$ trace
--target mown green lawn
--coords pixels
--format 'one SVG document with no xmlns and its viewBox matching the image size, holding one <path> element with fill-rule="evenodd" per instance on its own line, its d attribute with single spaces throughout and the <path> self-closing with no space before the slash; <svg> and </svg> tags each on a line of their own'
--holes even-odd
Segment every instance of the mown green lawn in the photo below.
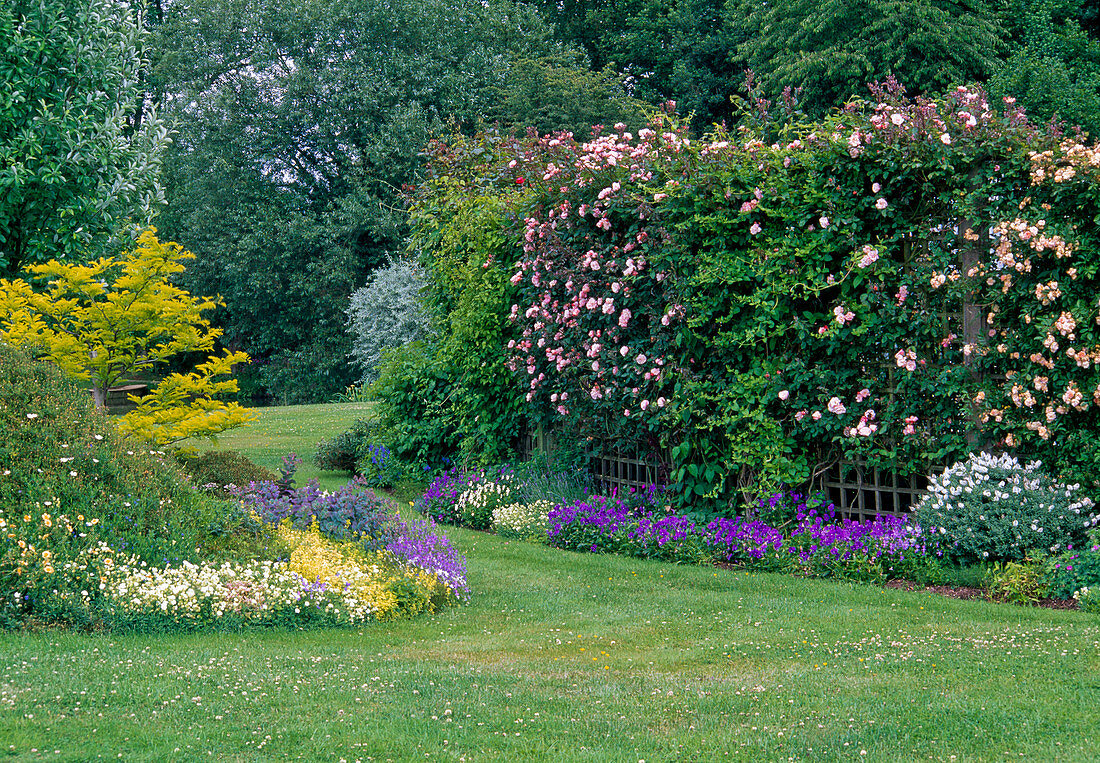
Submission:
<svg viewBox="0 0 1100 763">
<path fill-rule="evenodd" d="M 467 555 L 474 597 L 468 604 L 431 617 L 348 630 L 166 636 L 85 635 L 59 632 L 0 635 L 0 750 L 16 760 L 233 760 L 529 760 L 540 761 L 789 760 L 958 760 L 1096 761 L 1100 747 L 1100 618 L 1079 612 L 1033 609 L 847 584 L 571 553 L 450 527 L 446 532 Z"/>
<path fill-rule="evenodd" d="M 268 407 L 252 409 L 261 415 L 258 421 L 219 435 L 216 442 L 194 440 L 183 443 L 204 452 L 208 450 L 237 450 L 256 463 L 276 471 L 291 451 L 303 459 L 296 475 L 297 483 L 303 484 L 310 479 L 317 479 L 323 489 L 331 490 L 347 482 L 348 475 L 336 472 L 322 471 L 313 463 L 317 444 L 324 439 L 329 439 L 346 430 L 359 418 L 369 418 L 373 403 L 335 403 L 331 404 Z"/>
</svg>

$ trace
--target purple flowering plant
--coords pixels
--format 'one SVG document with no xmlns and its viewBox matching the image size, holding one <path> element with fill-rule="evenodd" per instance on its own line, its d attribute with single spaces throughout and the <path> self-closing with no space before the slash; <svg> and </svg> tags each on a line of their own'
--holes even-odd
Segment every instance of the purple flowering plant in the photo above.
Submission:
<svg viewBox="0 0 1100 763">
<path fill-rule="evenodd" d="M 463 524 L 459 511 L 459 497 L 466 491 L 486 481 L 496 481 L 502 478 L 510 478 L 514 471 L 510 466 L 500 466 L 489 469 L 470 469 L 455 467 L 437 474 L 414 506 L 416 510 L 437 522 L 451 524 Z"/>
<path fill-rule="evenodd" d="M 436 523 L 430 519 L 408 522 L 398 521 L 398 528 L 394 538 L 387 544 L 386 549 L 404 563 L 430 571 L 436 575 L 458 599 L 468 600 L 470 595 L 465 557 L 439 532 Z"/>
<path fill-rule="evenodd" d="M 878 516 L 872 520 L 860 521 L 838 518 L 835 507 L 819 496 L 805 497 L 796 493 L 782 493 L 760 500 L 759 505 L 746 516 L 716 518 L 704 527 L 697 525 L 690 517 L 664 512 L 653 506 L 633 507 L 618 497 L 595 496 L 566 505 L 558 505 L 550 512 L 549 545 L 577 551 L 599 553 L 615 552 L 646 558 L 689 563 L 712 561 L 737 564 L 755 569 L 796 572 L 803 575 L 880 581 L 900 577 L 927 578 L 929 564 L 920 528 L 901 517 Z M 785 520 L 788 509 L 795 511 L 790 520 Z"/>
<path fill-rule="evenodd" d="M 468 600 L 470 594 L 465 557 L 440 533 L 434 519 L 406 521 L 401 519 L 392 503 L 369 490 L 362 479 L 357 478 L 332 493 L 323 493 L 313 479 L 303 487 L 295 487 L 293 475 L 301 460 L 291 453 L 284 461 L 279 481 L 254 482 L 236 491 L 246 511 L 252 511 L 267 523 L 276 524 L 289 519 L 294 527 L 305 530 L 315 523 L 321 534 L 334 539 L 358 540 L 369 551 L 386 550 L 404 564 L 422 569 L 437 576 L 457 599 Z M 450 493 L 450 481 L 437 480 L 436 492 L 441 496 Z"/>
</svg>

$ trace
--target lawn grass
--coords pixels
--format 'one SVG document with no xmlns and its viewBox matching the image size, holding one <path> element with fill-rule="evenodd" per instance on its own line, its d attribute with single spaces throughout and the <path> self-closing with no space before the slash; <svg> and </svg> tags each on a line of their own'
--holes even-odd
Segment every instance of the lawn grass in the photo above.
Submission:
<svg viewBox="0 0 1100 763">
<path fill-rule="evenodd" d="M 435 616 L 345 630 L 168 636 L 85 635 L 59 632 L 0 634 L 0 750 L 16 760 L 83 760 L 106 757 L 140 760 L 524 760 L 540 761 L 789 760 L 1096 760 L 1100 742 L 1100 618 L 1075 611 L 1052 611 L 832 582 L 566 552 L 453 527 L 446 533 L 468 556 L 473 600 Z"/>
<path fill-rule="evenodd" d="M 258 421 L 219 435 L 216 444 L 198 440 L 188 441 L 182 444 L 197 447 L 200 452 L 211 450 L 236 450 L 257 464 L 276 471 L 281 465 L 284 458 L 293 451 L 302 458 L 302 463 L 296 475 L 297 484 L 303 485 L 310 479 L 317 479 L 323 489 L 332 490 L 346 483 L 349 476 L 339 472 L 321 471 L 312 460 L 318 443 L 348 429 L 357 419 L 369 417 L 373 403 L 334 403 L 330 404 L 266 407 L 253 409 L 260 417 Z"/>
</svg>

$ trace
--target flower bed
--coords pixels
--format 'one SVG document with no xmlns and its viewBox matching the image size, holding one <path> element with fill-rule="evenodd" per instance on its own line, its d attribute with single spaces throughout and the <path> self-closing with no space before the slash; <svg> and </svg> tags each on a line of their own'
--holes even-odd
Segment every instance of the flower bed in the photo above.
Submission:
<svg viewBox="0 0 1100 763">
<path fill-rule="evenodd" d="M 87 626 L 149 631 L 280 625 L 290 627 L 356 624 L 373 620 L 392 620 L 432 611 L 469 598 L 465 560 L 430 521 L 403 522 L 389 503 L 355 483 L 332 494 L 322 493 L 314 483 L 298 489 L 285 481 L 254 483 L 239 493 L 257 539 L 265 539 L 275 558 L 185 560 L 177 564 L 153 565 L 138 556 L 120 554 L 102 539 L 100 521 L 62 513 L 56 499 L 39 504 L 34 512 L 9 514 L 0 508 L 0 568 L 0 625 L 16 626 L 33 619 Z"/>
<path fill-rule="evenodd" d="M 1075 497 L 1075 488 L 1041 476 L 1036 464 L 1021 465 L 1010 458 L 969 458 L 934 482 L 933 490 L 914 517 L 883 516 L 864 521 L 844 520 L 824 498 L 783 491 L 762 498 L 742 516 L 719 516 L 700 524 L 693 516 L 676 514 L 664 504 L 665 494 L 653 488 L 620 496 L 587 495 L 580 499 L 555 501 L 542 498 L 510 469 L 470 472 L 453 470 L 437 477 L 419 502 L 420 509 L 444 520 L 471 525 L 472 513 L 455 508 L 479 503 L 488 495 L 527 496 L 527 501 L 515 500 L 493 509 L 491 529 L 504 537 L 536 541 L 567 550 L 589 553 L 614 553 L 673 562 L 728 564 L 751 569 L 883 583 L 897 578 L 931 584 L 946 582 L 959 558 L 950 552 L 962 545 L 957 536 L 976 548 L 983 545 L 1000 566 L 980 566 L 992 595 L 1005 600 L 1034 601 L 1049 593 L 1091 609 L 1100 586 L 1100 530 L 1089 499 Z M 969 501 L 984 524 L 985 539 L 964 523 L 952 528 L 930 523 L 934 532 L 926 532 L 915 517 L 936 516 L 943 507 L 941 483 L 947 484 L 969 469 L 1014 484 L 1027 505 L 1016 506 L 994 489 L 953 496 L 954 503 Z M 1042 511 L 1044 523 L 1063 528 L 1059 534 L 1047 533 L 1048 549 L 1017 543 L 1000 550 L 998 539 L 1011 529 L 1013 519 L 1034 509 Z M 1034 555 L 1022 562 L 1007 553 L 1018 548 Z M 1088 530 L 1091 545 L 1074 551 L 1073 541 L 1083 541 Z M 1026 596 L 1017 592 L 1021 580 L 1030 581 Z M 980 507 L 984 499 L 996 504 L 998 512 Z M 484 529 L 480 517 L 474 529 Z"/>
</svg>

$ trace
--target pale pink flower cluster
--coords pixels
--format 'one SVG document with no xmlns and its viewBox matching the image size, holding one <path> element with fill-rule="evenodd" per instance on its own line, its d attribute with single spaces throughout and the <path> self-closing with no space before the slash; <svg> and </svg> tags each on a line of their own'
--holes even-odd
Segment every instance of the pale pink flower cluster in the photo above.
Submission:
<svg viewBox="0 0 1100 763">
<path fill-rule="evenodd" d="M 854 314 L 852 311 L 848 310 L 842 305 L 837 305 L 833 310 L 834 317 L 837 323 L 842 326 L 854 319 Z"/>
<path fill-rule="evenodd" d="M 1084 402 L 1084 397 L 1082 393 L 1075 382 L 1070 381 L 1063 393 L 1062 399 L 1065 404 L 1079 411 L 1084 411 L 1087 407 L 1087 403 Z"/>
<path fill-rule="evenodd" d="M 1055 322 L 1055 327 L 1062 335 L 1067 337 L 1071 340 L 1075 338 L 1074 334 L 1077 324 L 1072 314 L 1068 312 L 1063 311 L 1059 317 Z"/>
<path fill-rule="evenodd" d="M 841 415 L 846 413 L 846 408 L 838 397 L 832 397 L 827 404 L 827 411 L 836 415 Z"/>
<path fill-rule="evenodd" d="M 1030 408 L 1036 406 L 1037 400 L 1034 394 L 1024 386 L 1017 384 L 1013 384 L 1010 391 L 1010 399 L 1017 408 Z"/>
<path fill-rule="evenodd" d="M 862 247 L 863 256 L 858 262 L 858 267 L 862 269 L 869 267 L 879 259 L 879 250 L 871 245 L 867 244 Z"/>
<path fill-rule="evenodd" d="M 844 437 L 869 437 L 877 431 L 878 425 L 875 421 L 876 415 L 874 409 L 867 409 L 862 416 L 858 424 L 851 427 L 845 427 L 844 432 Z"/>
<path fill-rule="evenodd" d="M 1042 440 L 1049 440 L 1051 436 L 1051 432 L 1045 425 L 1038 421 L 1030 421 L 1025 424 L 1026 428 L 1037 433 Z"/>
<path fill-rule="evenodd" d="M 1074 360 L 1076 366 L 1087 370 L 1095 360 L 1100 359 L 1100 347 L 1095 348 L 1092 354 L 1085 350 L 1079 350 L 1072 347 L 1066 349 L 1067 356 Z"/>
<path fill-rule="evenodd" d="M 904 426 L 902 432 L 902 434 L 907 436 L 915 434 L 915 426 L 919 419 L 917 416 L 909 416 L 904 419 Z"/>
<path fill-rule="evenodd" d="M 910 349 L 899 349 L 894 356 L 897 367 L 902 368 L 911 372 L 916 370 L 917 364 L 916 354 L 914 350 Z"/>
<path fill-rule="evenodd" d="M 653 317 L 651 305 L 661 303 L 667 272 L 656 272 L 645 257 L 648 246 L 660 246 L 668 235 L 655 225 L 634 226 L 628 235 L 617 223 L 629 199 L 630 183 L 646 183 L 652 179 L 652 167 L 661 151 L 686 149 L 691 142 L 672 132 L 639 131 L 637 140 L 619 124 L 614 135 L 599 136 L 580 146 L 564 135 L 540 141 L 553 160 L 540 165 L 555 182 L 562 182 L 562 194 L 590 188 L 582 204 L 565 200 L 524 220 L 523 253 L 510 279 L 525 296 L 509 313 L 523 335 L 508 344 L 508 367 L 527 376 L 527 400 L 545 399 L 559 415 L 570 415 L 570 405 L 601 405 L 628 417 L 665 407 L 669 400 L 661 391 L 667 375 L 667 359 L 649 349 L 655 335 L 686 315 L 682 305 L 674 305 Z M 650 208 L 643 203 L 634 212 L 638 221 L 647 221 Z M 579 239 L 587 242 L 578 252 L 570 249 Z M 577 236 L 585 229 L 601 235 Z"/>
<path fill-rule="evenodd" d="M 1035 298 L 1044 306 L 1048 306 L 1056 299 L 1062 296 L 1058 281 L 1052 280 L 1044 284 L 1040 283 L 1035 286 Z"/>
</svg>

